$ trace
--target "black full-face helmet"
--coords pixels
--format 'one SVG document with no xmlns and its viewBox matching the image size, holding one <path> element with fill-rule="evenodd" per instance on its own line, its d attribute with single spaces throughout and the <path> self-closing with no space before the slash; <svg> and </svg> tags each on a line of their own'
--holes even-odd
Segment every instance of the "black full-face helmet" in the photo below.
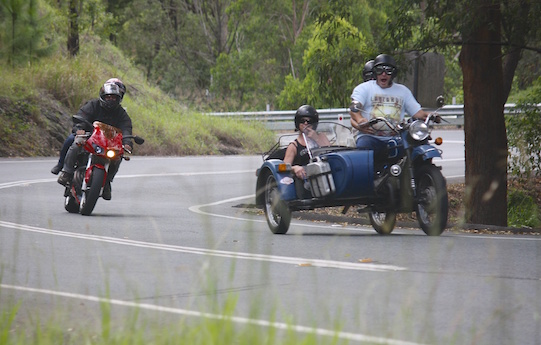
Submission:
<svg viewBox="0 0 541 345">
<path fill-rule="evenodd" d="M 389 55 L 385 54 L 379 54 L 374 60 L 374 64 L 373 68 L 374 76 L 375 77 L 380 74 L 385 73 L 389 74 L 394 79 L 398 72 L 397 65 L 393 57 Z"/>
<path fill-rule="evenodd" d="M 319 115 L 316 109 L 313 107 L 309 105 L 303 105 L 297 109 L 295 116 L 295 126 L 296 130 L 299 130 L 299 126 L 302 118 L 309 118 L 311 119 L 310 124 L 311 124 L 314 131 L 317 127 L 319 120 Z"/>
<path fill-rule="evenodd" d="M 362 71 L 363 81 L 376 80 L 373 69 L 374 64 L 374 60 L 371 60 L 367 61 Z"/>
<path fill-rule="evenodd" d="M 99 95 L 99 99 L 100 105 L 104 108 L 108 110 L 113 110 L 119 107 L 123 97 L 124 93 L 121 89 L 116 83 L 111 82 L 107 82 L 100 88 Z M 114 96 L 112 97 L 106 97 L 108 96 Z"/>
</svg>

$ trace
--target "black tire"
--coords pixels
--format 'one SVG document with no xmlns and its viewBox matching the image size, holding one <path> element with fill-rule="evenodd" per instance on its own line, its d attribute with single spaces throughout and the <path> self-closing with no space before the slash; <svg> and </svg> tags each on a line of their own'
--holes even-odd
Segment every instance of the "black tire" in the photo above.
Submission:
<svg viewBox="0 0 541 345">
<path fill-rule="evenodd" d="M 446 185 L 446 181 L 441 172 L 435 165 L 422 165 L 415 173 L 417 198 L 416 211 L 417 218 L 422 229 L 428 236 L 440 236 L 447 226 L 448 214 L 448 195 Z"/>
<path fill-rule="evenodd" d="M 266 179 L 264 194 L 264 210 L 267 222 L 270 229 L 273 234 L 287 234 L 291 220 L 291 212 L 285 202 L 281 200 L 276 181 L 273 175 L 269 174 Z"/>
<path fill-rule="evenodd" d="M 79 211 L 79 205 L 75 199 L 71 194 L 65 197 L 65 210 L 69 212 L 70 213 L 78 213 Z"/>
<path fill-rule="evenodd" d="M 94 168 L 91 175 L 89 183 L 91 184 L 87 187 L 86 191 L 83 191 L 80 206 L 79 212 L 83 215 L 91 215 L 92 212 L 100 195 L 105 175 L 105 171 L 98 168 Z"/>
<path fill-rule="evenodd" d="M 85 172 L 85 167 L 78 167 L 75 171 L 74 176 L 71 182 L 71 186 L 66 188 L 65 194 L 65 209 L 70 213 L 79 213 L 80 207 L 79 202 L 76 200 L 81 198 L 81 187 Z M 78 198 L 74 197 L 73 193 L 74 189 Z"/>
<path fill-rule="evenodd" d="M 371 211 L 369 214 L 369 219 L 371 224 L 378 234 L 383 235 L 387 235 L 391 234 L 394 229 L 396 221 L 396 212 L 381 212 Z"/>
</svg>

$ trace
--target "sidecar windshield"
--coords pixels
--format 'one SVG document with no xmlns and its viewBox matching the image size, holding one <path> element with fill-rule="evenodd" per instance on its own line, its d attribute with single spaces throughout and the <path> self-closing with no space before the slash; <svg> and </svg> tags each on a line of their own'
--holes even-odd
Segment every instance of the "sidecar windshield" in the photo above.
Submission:
<svg viewBox="0 0 541 345">
<path fill-rule="evenodd" d="M 319 122 L 316 129 L 312 135 L 316 134 L 317 140 L 311 139 L 310 135 L 305 135 L 306 141 L 310 150 L 316 149 L 319 150 L 332 150 L 335 148 L 355 148 L 355 141 L 351 129 L 338 123 L 330 122 Z M 290 133 L 280 136 L 277 143 L 268 151 L 263 154 L 263 159 L 265 160 L 273 158 L 283 159 L 287 146 L 298 137 L 298 132 L 296 133 Z"/>
<path fill-rule="evenodd" d="M 355 141 L 351 129 L 338 123 L 330 122 L 319 122 L 315 131 L 318 135 L 313 137 L 316 139 L 312 140 L 308 139 L 309 144 L 311 148 L 313 144 L 313 148 L 322 147 L 348 147 L 355 148 Z M 307 138 L 312 138 L 309 134 Z"/>
</svg>

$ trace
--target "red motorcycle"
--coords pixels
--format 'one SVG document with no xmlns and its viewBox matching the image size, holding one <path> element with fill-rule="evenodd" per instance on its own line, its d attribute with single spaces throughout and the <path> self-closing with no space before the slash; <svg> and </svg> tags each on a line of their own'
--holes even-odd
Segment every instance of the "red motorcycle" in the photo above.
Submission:
<svg viewBox="0 0 541 345">
<path fill-rule="evenodd" d="M 65 209 L 71 213 L 79 213 L 83 215 L 90 215 L 95 207 L 98 199 L 101 195 L 107 179 L 111 162 L 123 159 L 129 161 L 130 157 L 123 155 L 131 152 L 124 148 L 122 143 L 123 137 L 122 132 L 119 128 L 97 121 L 92 124 L 76 114 L 73 118 L 80 122 L 84 122 L 89 128 L 93 126 L 93 131 L 80 135 L 76 135 L 75 142 L 78 145 L 83 146 L 83 150 L 79 153 L 72 180 L 65 189 Z M 144 143 L 144 139 L 137 136 L 128 136 L 140 145 Z"/>
</svg>

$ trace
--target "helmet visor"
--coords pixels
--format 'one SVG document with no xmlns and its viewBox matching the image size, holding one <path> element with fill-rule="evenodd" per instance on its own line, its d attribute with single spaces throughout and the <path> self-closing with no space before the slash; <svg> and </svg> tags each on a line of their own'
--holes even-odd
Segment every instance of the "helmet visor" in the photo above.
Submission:
<svg viewBox="0 0 541 345">
<path fill-rule="evenodd" d="M 103 94 L 106 95 L 116 95 L 120 97 L 121 96 L 121 92 L 119 86 L 115 84 L 111 83 L 105 83 L 103 87 Z"/>
</svg>

